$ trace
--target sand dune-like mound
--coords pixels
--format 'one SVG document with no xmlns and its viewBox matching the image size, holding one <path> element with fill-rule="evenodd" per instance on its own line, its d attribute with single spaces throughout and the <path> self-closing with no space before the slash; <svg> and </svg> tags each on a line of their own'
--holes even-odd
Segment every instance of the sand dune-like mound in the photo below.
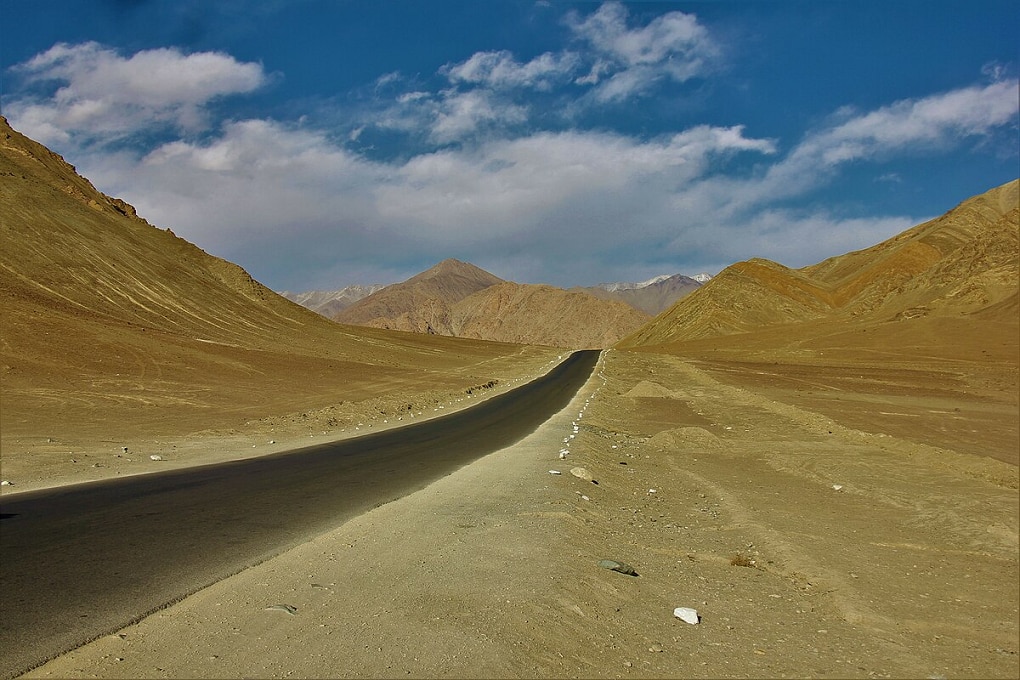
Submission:
<svg viewBox="0 0 1020 680">
<path fill-rule="evenodd" d="M 642 380 L 627 392 L 624 396 L 632 398 L 673 398 L 673 392 L 657 383 Z"/>
</svg>

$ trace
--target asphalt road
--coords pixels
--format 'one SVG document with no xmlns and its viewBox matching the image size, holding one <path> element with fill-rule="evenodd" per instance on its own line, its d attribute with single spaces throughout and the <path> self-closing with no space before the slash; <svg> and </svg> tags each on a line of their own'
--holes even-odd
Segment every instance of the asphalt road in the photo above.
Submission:
<svg viewBox="0 0 1020 680">
<path fill-rule="evenodd" d="M 568 404 L 593 371 L 599 352 L 578 351 L 542 378 L 482 402 L 469 409 L 402 428 L 258 458 L 25 493 L 0 500 L 0 677 L 10 678 L 101 635 L 108 634 L 199 589 L 279 553 L 368 510 L 404 496 L 489 453 L 519 441 Z"/>
</svg>

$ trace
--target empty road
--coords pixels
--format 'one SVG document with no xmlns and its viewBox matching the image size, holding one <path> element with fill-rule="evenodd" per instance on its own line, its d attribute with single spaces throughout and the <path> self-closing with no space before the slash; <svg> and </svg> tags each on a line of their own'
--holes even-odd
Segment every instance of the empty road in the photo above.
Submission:
<svg viewBox="0 0 1020 680">
<path fill-rule="evenodd" d="M 335 527 L 364 512 L 408 494 L 470 462 L 522 439 L 568 404 L 593 371 L 599 352 L 578 351 L 542 378 L 482 402 L 469 409 L 402 428 L 258 458 L 18 494 L 0 500 L 0 677 L 9 678 L 101 635 L 110 633 L 165 605 Z"/>
</svg>

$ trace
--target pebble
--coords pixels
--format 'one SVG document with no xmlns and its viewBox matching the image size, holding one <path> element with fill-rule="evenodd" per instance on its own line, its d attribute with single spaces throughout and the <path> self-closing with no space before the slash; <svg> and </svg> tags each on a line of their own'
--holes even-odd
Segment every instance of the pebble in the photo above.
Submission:
<svg viewBox="0 0 1020 680">
<path fill-rule="evenodd" d="M 150 460 L 156 461 L 160 461 L 163 460 L 161 455 L 157 455 L 155 454 L 149 456 Z"/>
<path fill-rule="evenodd" d="M 559 475 L 562 473 L 558 470 L 549 470 L 549 473 L 555 475 Z"/>
<path fill-rule="evenodd" d="M 615 560 L 605 559 L 599 561 L 598 566 L 610 570 L 627 575 L 634 576 L 638 575 L 634 568 L 628 564 L 619 562 Z"/>
<path fill-rule="evenodd" d="M 13 483 L 8 480 L 4 480 L 0 481 L 0 486 L 13 486 Z"/>
<path fill-rule="evenodd" d="M 678 607 L 674 609 L 674 616 L 692 625 L 696 625 L 700 622 L 700 618 L 696 610 L 696 609 L 685 607 Z"/>
<path fill-rule="evenodd" d="M 291 605 L 287 604 L 275 604 L 265 608 L 265 611 L 281 611 L 289 614 L 290 615 L 295 615 L 297 611 L 297 608 Z"/>
<path fill-rule="evenodd" d="M 570 472 L 573 476 L 577 477 L 586 481 L 594 482 L 593 478 L 591 474 L 586 468 L 582 467 L 575 467 L 570 470 Z"/>
</svg>

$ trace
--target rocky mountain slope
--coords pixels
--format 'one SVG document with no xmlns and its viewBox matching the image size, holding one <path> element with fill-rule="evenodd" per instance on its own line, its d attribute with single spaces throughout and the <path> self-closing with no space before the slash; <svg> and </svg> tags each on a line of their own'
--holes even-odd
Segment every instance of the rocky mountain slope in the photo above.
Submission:
<svg viewBox="0 0 1020 680">
<path fill-rule="evenodd" d="M 842 255 L 796 271 L 766 260 L 755 259 L 730 266 L 693 294 L 681 300 L 620 344 L 628 347 L 658 345 L 785 328 L 790 336 L 804 334 L 803 323 L 868 324 L 923 318 L 981 318 L 1016 324 L 1018 277 L 1018 181 L 1014 181 L 967 200 L 943 216 L 917 226 L 871 248 Z"/>
<path fill-rule="evenodd" d="M 462 337 L 574 348 L 601 348 L 611 346 L 629 332 L 647 322 L 649 316 L 622 302 L 600 299 L 581 291 L 568 291 L 550 286 L 505 282 L 475 293 L 455 305 L 450 314 L 452 330 L 455 335 Z"/>
<path fill-rule="evenodd" d="M 365 298 L 333 317 L 338 322 L 385 329 L 497 341 L 576 348 L 604 347 L 615 342 L 647 321 L 651 316 L 619 301 L 601 299 L 584 290 L 567 291 L 547 285 L 526 285 L 505 281 L 473 265 L 452 259 L 448 259 L 404 282 L 387 287 Z"/>
<path fill-rule="evenodd" d="M 374 285 L 355 285 L 347 286 L 338 290 L 326 291 L 312 291 L 302 292 L 280 291 L 280 295 L 317 313 L 330 318 L 346 309 L 358 301 L 382 289 L 386 285 L 376 284 Z"/>
</svg>

